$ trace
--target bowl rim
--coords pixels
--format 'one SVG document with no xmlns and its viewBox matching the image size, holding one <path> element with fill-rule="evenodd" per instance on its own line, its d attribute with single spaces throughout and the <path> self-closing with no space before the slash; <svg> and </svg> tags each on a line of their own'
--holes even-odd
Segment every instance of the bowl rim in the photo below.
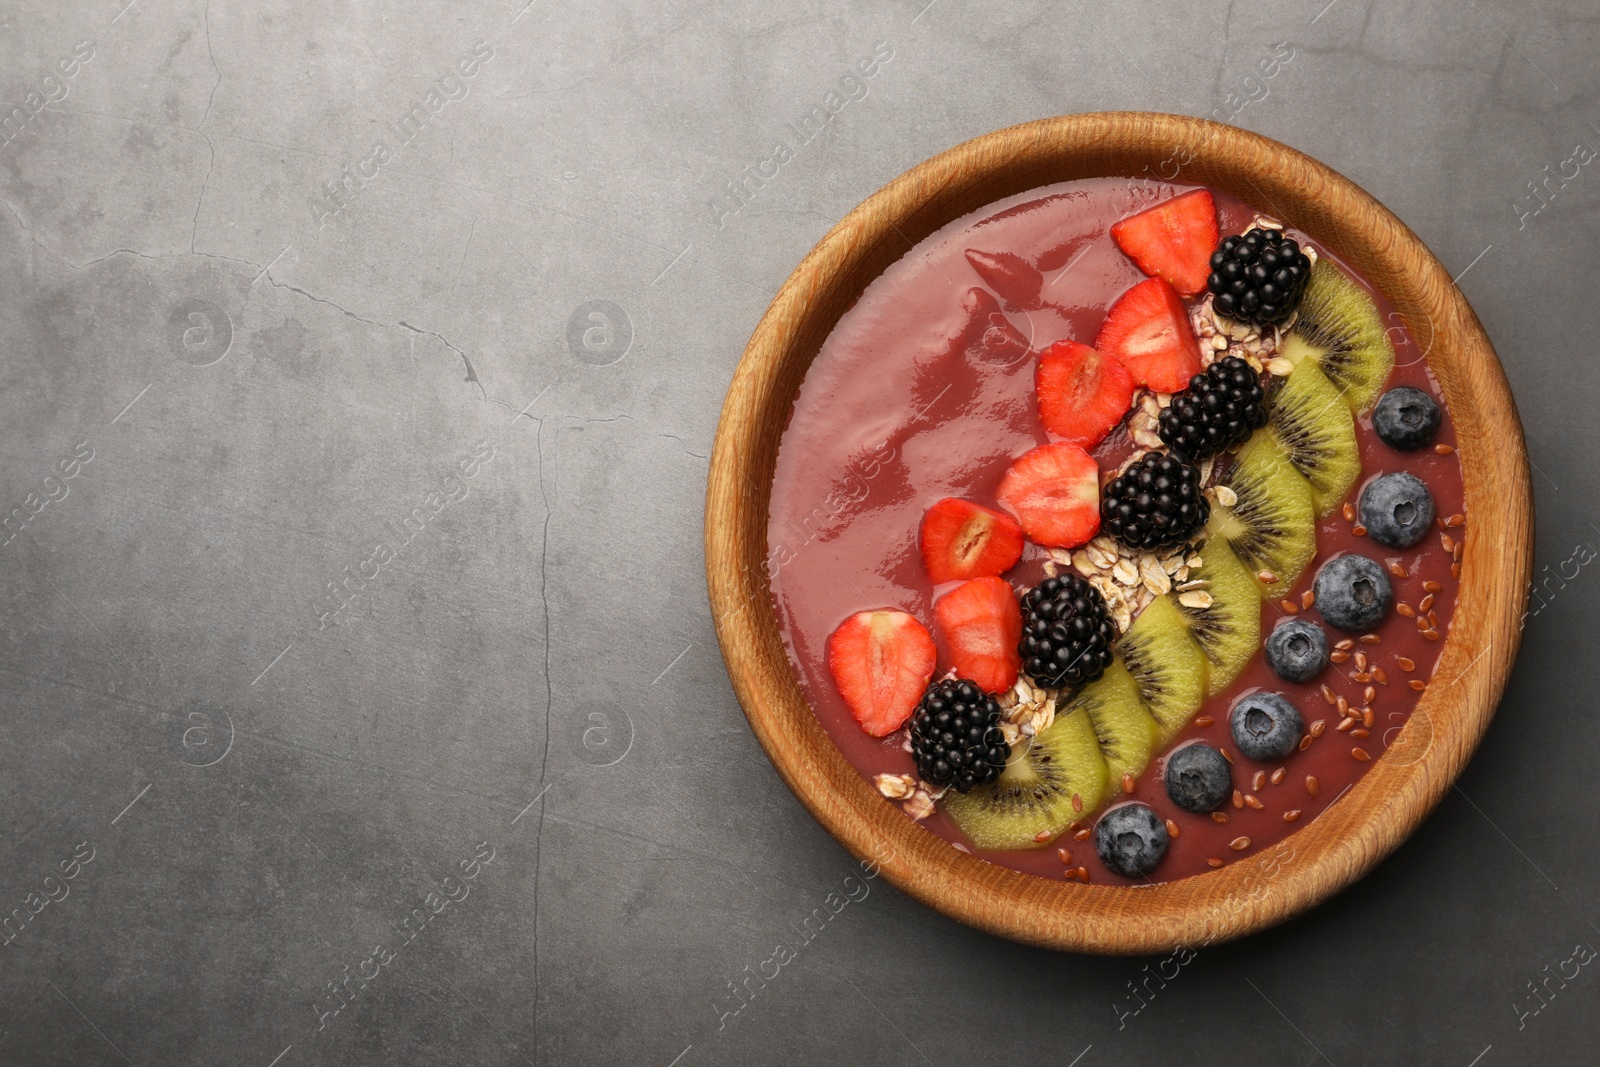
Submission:
<svg viewBox="0 0 1600 1067">
<path fill-rule="evenodd" d="M 909 895 L 953 919 L 1027 944 L 1103 954 L 1153 953 L 1223 941 L 1268 927 L 1314 906 L 1361 877 L 1412 833 L 1449 789 L 1484 736 L 1515 660 L 1533 567 L 1531 488 L 1522 429 L 1505 375 L 1482 326 L 1447 271 L 1415 234 L 1367 192 L 1333 169 L 1270 138 L 1208 120 L 1153 112 L 1096 112 L 1047 118 L 987 133 L 934 156 L 891 181 L 850 212 L 822 238 L 784 283 L 752 335 L 728 389 L 711 454 L 705 510 L 705 548 L 710 605 L 726 668 L 750 726 L 785 783 L 835 839 Z M 1096 175 L 1188 182 L 1216 188 L 1268 209 L 1354 266 L 1398 309 L 1438 380 L 1455 423 L 1468 521 L 1456 609 L 1433 678 L 1406 725 L 1343 799 L 1273 848 L 1213 872 L 1142 887 L 1057 882 L 979 860 L 913 822 L 854 769 L 824 730 L 799 688 L 781 638 L 770 593 L 766 529 L 777 451 L 800 385 L 825 337 L 867 284 L 926 235 L 979 207 L 1054 182 Z"/>
</svg>

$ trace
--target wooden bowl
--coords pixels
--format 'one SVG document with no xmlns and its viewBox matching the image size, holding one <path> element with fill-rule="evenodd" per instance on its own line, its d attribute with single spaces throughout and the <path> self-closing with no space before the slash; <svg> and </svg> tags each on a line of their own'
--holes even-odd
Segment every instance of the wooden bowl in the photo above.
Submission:
<svg viewBox="0 0 1600 1067">
<path fill-rule="evenodd" d="M 834 837 L 909 895 L 961 922 L 1026 943 L 1096 953 L 1152 953 L 1228 939 L 1286 920 L 1357 880 L 1412 832 L 1450 787 L 1484 734 L 1515 660 L 1532 566 L 1531 493 L 1521 427 L 1503 370 L 1475 315 L 1443 266 L 1404 224 L 1358 186 L 1323 164 L 1268 138 L 1208 121 L 1155 113 L 1094 113 L 1038 121 L 987 134 L 945 152 L 893 180 L 838 223 L 789 277 L 752 336 L 725 399 L 711 460 L 704 521 L 710 601 L 726 666 L 751 727 L 791 790 Z M 1142 175 L 1206 184 L 1273 212 L 1349 261 L 1397 306 L 1442 387 L 1456 429 L 1472 536 L 1467 539 L 1457 608 L 1431 685 L 1401 733 L 1343 800 L 1273 849 L 1217 871 L 1147 888 L 1068 883 L 1017 872 L 976 859 L 910 821 L 847 762 L 804 699 L 781 641 L 766 574 L 768 510 L 778 449 L 797 391 L 823 341 L 866 286 L 913 244 L 961 215 L 1011 195 L 1070 178 Z"/>
</svg>

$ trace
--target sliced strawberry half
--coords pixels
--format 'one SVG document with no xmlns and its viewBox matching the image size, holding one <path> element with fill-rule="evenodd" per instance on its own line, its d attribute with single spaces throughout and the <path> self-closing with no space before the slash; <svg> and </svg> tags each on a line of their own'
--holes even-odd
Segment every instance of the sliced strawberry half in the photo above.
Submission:
<svg viewBox="0 0 1600 1067">
<path fill-rule="evenodd" d="M 1026 535 L 1037 544 L 1056 547 L 1075 547 L 1088 541 L 1098 532 L 1100 525 L 1100 481 L 1097 463 L 1082 447 L 1069 443 L 1055 443 L 1036 448 L 1016 460 L 1003 476 L 997 494 L 1000 503 L 1017 516 Z"/>
<path fill-rule="evenodd" d="M 936 601 L 935 609 L 938 624 L 950 650 L 952 664 L 958 676 L 969 679 L 987 692 L 996 693 L 1009 689 L 1015 684 L 1022 663 L 1018 649 L 1022 630 L 1020 607 L 1010 585 L 1001 578 L 985 577 L 967 581 Z"/>
<path fill-rule="evenodd" d="M 1202 189 L 1183 194 L 1116 223 L 1111 228 L 1112 239 L 1148 275 L 1164 279 L 1179 292 L 1191 296 L 1204 291 L 1209 273 L 1209 259 L 1217 247 L 1219 235 L 1215 206 L 1211 192 Z"/>
<path fill-rule="evenodd" d="M 935 583 L 999 575 L 1017 563 L 1024 546 L 1023 530 L 1011 516 L 963 499 L 947 498 L 938 502 L 927 511 L 921 525 L 921 551 L 929 575 Z"/>
<path fill-rule="evenodd" d="M 1051 434 L 1087 448 L 1096 445 L 1127 414 L 1135 386 L 1131 376 L 1119 359 L 1074 341 L 1064 340 L 1052 345 L 1041 354 L 1037 367 L 1036 382 L 1041 421 Z"/>
<path fill-rule="evenodd" d="M 1160 278 L 1151 278 L 1129 289 L 1110 308 L 1094 344 L 1097 351 L 1117 357 L 1136 382 L 1159 392 L 1172 393 L 1186 388 L 1191 377 L 1200 371 L 1200 354 L 1198 344 L 1190 327 L 1187 311 L 1178 295 L 1166 281 Z"/>
<path fill-rule="evenodd" d="M 837 688 L 859 724 L 870 736 L 883 737 L 898 729 L 914 711 L 931 678 L 936 665 L 937 650 L 929 630 L 908 613 L 895 610 L 858 612 L 839 626 L 829 638 L 827 646 L 828 664 Z"/>
</svg>

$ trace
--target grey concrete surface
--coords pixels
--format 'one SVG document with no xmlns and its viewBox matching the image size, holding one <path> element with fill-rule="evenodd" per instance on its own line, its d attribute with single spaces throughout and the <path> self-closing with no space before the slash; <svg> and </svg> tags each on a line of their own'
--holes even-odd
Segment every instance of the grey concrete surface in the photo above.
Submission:
<svg viewBox="0 0 1600 1067">
<path fill-rule="evenodd" d="M 1600 9 L 1595 0 L 1136 4 L 482 0 L 454 3 L 32 2 L 0 4 L 0 207 L 0 506 L 16 518 L 0 551 L 0 911 L 17 916 L 0 947 L 0 1065 L 101 1065 L 961 1063 L 1586 1064 L 1596 1060 L 1595 755 L 1593 578 L 1572 560 L 1599 539 L 1596 177 L 1590 164 L 1540 199 L 1529 186 L 1600 143 Z M 1160 961 L 1059 956 L 1001 942 L 943 919 L 876 881 L 743 1006 L 731 993 L 851 874 L 855 862 L 808 817 L 768 765 L 731 697 L 703 590 L 700 515 L 710 434 L 738 353 L 778 284 L 833 221 L 897 173 L 965 138 L 1032 117 L 1109 107 L 1215 114 L 1309 152 L 1354 178 L 1404 218 L 1455 272 L 1498 347 L 1525 416 L 1537 482 L 1540 563 L 1556 575 L 1488 740 L 1451 796 L 1407 845 L 1360 884 L 1284 928 L 1194 956 L 1152 999 L 1130 993 Z M 881 41 L 893 56 L 817 138 L 801 145 L 789 128 Z M 739 207 L 725 189 L 781 141 L 795 156 Z M 1248 79 L 1280 43 L 1295 56 L 1268 84 Z"/>
</svg>

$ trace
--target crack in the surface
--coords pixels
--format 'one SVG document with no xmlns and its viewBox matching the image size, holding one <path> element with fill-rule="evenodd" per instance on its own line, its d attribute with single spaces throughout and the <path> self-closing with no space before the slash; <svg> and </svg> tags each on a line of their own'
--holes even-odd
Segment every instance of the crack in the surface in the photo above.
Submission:
<svg viewBox="0 0 1600 1067">
<path fill-rule="evenodd" d="M 210 93 L 205 111 L 197 129 L 203 128 L 211 110 L 215 95 L 220 86 L 221 74 L 213 54 L 209 25 L 209 14 L 210 0 L 206 0 L 203 16 L 208 57 L 215 73 L 216 79 Z"/>
<path fill-rule="evenodd" d="M 544 739 L 540 779 L 541 783 L 547 782 L 551 737 L 551 723 L 553 715 L 553 683 L 551 675 L 551 635 L 548 593 L 548 552 L 550 527 L 553 510 L 545 484 L 544 461 L 542 434 L 544 422 L 536 419 L 536 448 L 540 494 L 545 512 L 542 526 L 540 568 L 540 596 L 543 616 L 545 707 Z M 533 1011 L 535 1030 L 537 1026 L 539 989 L 539 914 L 541 898 L 539 875 L 542 864 L 542 836 L 545 825 L 546 804 L 542 802 L 539 807 L 534 846 L 533 964 L 534 996 Z M 538 1051 L 536 1046 L 534 1054 L 537 1061 Z M 558 453 L 559 429 L 556 444 Z"/>
<path fill-rule="evenodd" d="M 203 132 L 203 128 L 209 117 L 217 90 L 220 86 L 221 74 L 213 54 L 209 25 L 209 14 L 210 0 L 206 0 L 203 14 L 204 30 L 208 56 L 216 77 L 210 92 L 204 113 L 194 132 L 205 140 L 208 146 L 209 158 L 207 173 L 203 181 L 192 222 L 190 252 L 195 253 L 199 218 L 215 164 L 215 147 L 210 137 Z"/>
<path fill-rule="evenodd" d="M 196 245 L 199 218 L 215 165 L 215 147 L 210 137 L 197 128 L 196 133 L 205 140 L 208 146 L 209 158 L 208 167 L 198 199 L 192 222 L 190 245 L 190 254 L 197 254 Z"/>
<path fill-rule="evenodd" d="M 331 307 L 348 317 L 364 324 L 381 329 L 400 328 L 418 336 L 431 337 L 439 342 L 462 359 L 466 372 L 465 381 L 477 385 L 484 401 L 489 399 L 470 359 L 462 349 L 437 332 L 414 326 L 402 319 L 392 323 L 386 323 L 368 318 L 351 311 L 335 301 L 319 296 L 287 283 L 279 282 L 266 272 L 266 279 L 271 286 L 291 291 L 311 300 Z"/>
<path fill-rule="evenodd" d="M 50 253 L 77 273 L 123 255 L 154 261 L 195 256 L 251 268 L 274 288 L 284 289 L 318 303 L 324 304 L 361 323 L 380 329 L 403 329 L 413 334 L 434 339 L 462 359 L 465 370 L 464 381 L 477 386 L 482 399 L 512 409 L 505 402 L 490 399 L 468 355 L 458 346 L 436 331 L 419 328 L 403 320 L 387 323 L 356 314 L 335 301 L 317 295 L 296 286 L 278 281 L 271 276 L 268 267 L 253 261 L 220 254 L 199 252 L 193 249 L 193 234 L 191 238 L 191 251 L 187 253 L 149 253 L 127 248 L 119 248 L 103 255 L 80 263 L 75 262 L 63 253 L 44 244 L 33 231 L 16 205 L 4 198 L 0 198 L 22 231 L 34 245 Z"/>
</svg>

